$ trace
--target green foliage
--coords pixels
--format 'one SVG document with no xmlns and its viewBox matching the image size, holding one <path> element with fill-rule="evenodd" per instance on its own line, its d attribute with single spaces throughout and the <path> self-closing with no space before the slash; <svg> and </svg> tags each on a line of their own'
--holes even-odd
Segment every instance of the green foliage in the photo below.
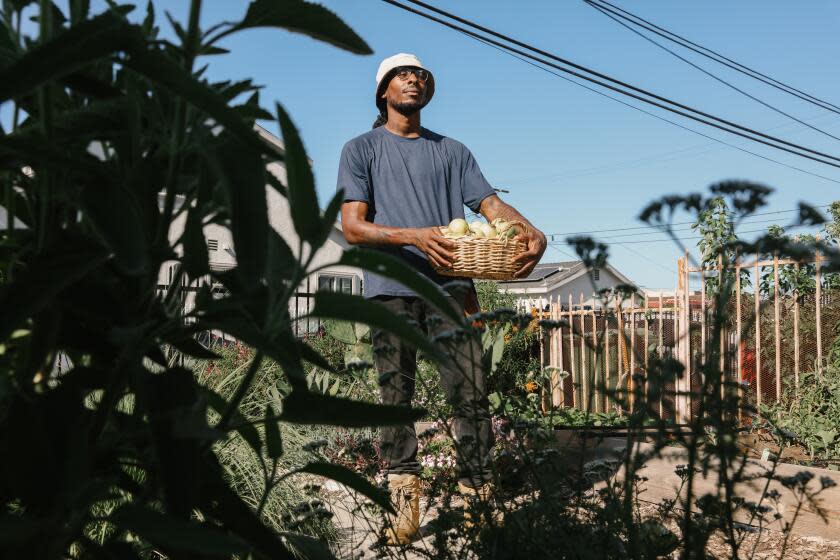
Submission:
<svg viewBox="0 0 840 560">
<path fill-rule="evenodd" d="M 273 410 L 282 403 L 282 398 L 289 390 L 277 365 L 271 362 L 263 362 L 241 402 L 238 415 L 242 423 L 253 422 L 248 431 L 235 432 L 224 440 L 215 443 L 214 447 L 227 481 L 250 507 L 259 511 L 262 522 L 275 531 L 298 531 L 330 542 L 337 535 L 328 515 L 321 510 L 303 520 L 296 512 L 301 506 L 319 498 L 318 494 L 300 484 L 298 479 L 283 476 L 307 464 L 312 458 L 304 449 L 308 443 L 323 436 L 324 428 L 286 424 L 273 423 L 260 424 L 267 410 Z M 254 353 L 238 343 L 218 350 L 220 358 L 196 368 L 196 377 L 201 386 L 220 396 L 222 404 L 230 398 L 242 381 Z M 277 481 L 267 478 L 266 466 L 273 466 Z M 218 420 L 219 412 L 210 412 L 210 423 Z M 270 491 L 264 495 L 265 487 L 272 484 Z M 283 452 L 276 452 L 279 446 Z"/>
<path fill-rule="evenodd" d="M 793 439 L 804 446 L 813 458 L 824 460 L 836 460 L 840 455 L 840 367 L 831 365 L 820 372 L 808 372 L 800 376 L 799 387 L 789 384 L 785 389 L 782 401 L 776 405 L 767 406 L 763 412 L 776 425 L 790 432 Z"/>
<path fill-rule="evenodd" d="M 700 250 L 702 266 L 706 268 L 713 268 L 718 267 L 720 258 L 726 264 L 734 262 L 736 257 L 734 245 L 738 240 L 731 211 L 724 196 L 716 196 L 711 198 L 698 214 L 697 218 L 692 227 L 701 237 L 697 244 Z M 733 283 L 734 272 L 725 269 L 723 280 L 713 275 L 706 277 L 706 290 L 709 295 L 715 294 L 723 284 L 729 284 Z M 742 272 L 741 284 L 743 289 L 752 285 L 748 272 Z"/>
<path fill-rule="evenodd" d="M 321 529 L 276 518 L 288 500 L 280 500 L 278 465 L 289 459 L 293 432 L 309 425 L 374 426 L 411 421 L 421 413 L 404 407 L 388 407 L 308 390 L 305 366 L 334 370 L 334 359 L 293 338 L 288 299 L 311 272 L 311 259 L 333 226 L 341 199 L 338 195 L 321 212 L 305 150 L 290 115 L 277 103 L 273 115 L 260 106 L 259 89 L 250 80 L 210 82 L 199 64 L 201 57 L 226 53 L 216 44 L 221 38 L 259 26 L 299 32 L 355 53 L 371 53 L 369 47 L 330 10 L 301 0 L 255 0 L 243 8 L 242 19 L 202 29 L 201 2 L 192 2 L 186 25 L 169 18 L 176 40 L 161 40 L 152 3 L 141 25 L 125 17 L 135 8 L 110 1 L 102 14 L 90 15 L 87 2 L 72 2 L 70 19 L 47 1 L 28 8 L 40 22 L 38 37 L 19 36 L 23 2 L 3 2 L 0 23 L 0 102 L 11 106 L 12 130 L 0 132 L 0 183 L 10 222 L 23 225 L 2 231 L 0 309 L 0 453 L 4 458 L 0 497 L 5 520 L 26 530 L 3 532 L 2 557 L 137 557 L 151 550 L 168 557 L 248 556 L 254 558 L 292 558 L 292 550 L 323 553 L 296 530 L 323 536 Z M 433 359 L 443 359 L 441 351 L 409 323 L 358 297 L 319 293 L 311 318 L 369 319 L 371 323 L 412 341 Z M 193 337 L 202 332 L 224 333 L 254 349 L 210 391 L 187 366 L 217 356 Z M 292 220 L 302 246 L 294 252 L 268 224 L 266 184 L 292 199 Z M 202 227 L 218 225 L 232 232 L 238 264 L 231 271 L 211 271 Z M 373 254 L 362 258 L 361 268 L 387 268 L 389 274 L 426 290 L 428 282 L 406 266 Z M 282 152 L 262 141 L 254 126 L 257 119 L 277 120 L 286 147 Z M 318 473 L 339 477 L 384 507 L 381 493 L 347 473 L 321 469 Z M 204 279 L 189 314 L 182 314 L 182 287 Z M 266 164 L 280 160 L 287 166 L 288 184 L 281 184 L 267 173 Z M 172 264 L 176 273 L 166 293 L 158 293 L 159 272 Z"/>
</svg>

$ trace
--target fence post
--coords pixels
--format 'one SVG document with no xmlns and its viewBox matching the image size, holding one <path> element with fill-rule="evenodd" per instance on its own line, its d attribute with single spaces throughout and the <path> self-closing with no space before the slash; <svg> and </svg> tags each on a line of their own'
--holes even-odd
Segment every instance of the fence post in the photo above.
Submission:
<svg viewBox="0 0 840 560">
<path fill-rule="evenodd" d="M 626 346 L 624 334 L 624 329 L 622 305 L 621 299 L 617 297 L 615 303 L 617 323 L 617 374 L 615 390 L 616 392 L 625 390 L 621 384 L 621 380 L 625 373 L 624 363 L 626 352 Z"/>
<path fill-rule="evenodd" d="M 760 256 L 756 252 L 755 259 L 756 257 L 754 272 L 755 326 L 755 375 L 756 397 L 756 410 L 760 409 L 762 399 L 761 382 L 761 323 L 760 294 L 759 261 Z"/>
<path fill-rule="evenodd" d="M 795 386 L 798 390 L 799 385 L 800 363 L 800 351 L 799 328 L 800 311 L 799 306 L 799 298 L 800 296 L 798 288 L 795 288 L 794 295 L 794 364 Z M 795 264 L 798 279 L 800 267 L 799 263 Z"/>
<path fill-rule="evenodd" d="M 570 363 L 572 382 L 572 406 L 575 407 L 579 406 L 578 404 L 576 380 L 579 382 L 578 376 L 576 374 L 576 363 L 573 333 L 574 329 L 574 320 L 572 312 L 573 304 L 572 294 L 569 292 L 568 299 L 569 331 Z"/>
<path fill-rule="evenodd" d="M 780 322 L 779 284 L 779 273 L 778 254 L 776 253 L 773 258 L 774 278 L 774 311 L 775 333 L 775 367 L 776 389 L 776 400 L 778 403 L 781 399 L 781 345 Z"/>
<path fill-rule="evenodd" d="M 658 324 L 658 345 L 657 349 L 660 360 L 664 357 L 663 313 L 664 314 L 662 289 L 660 290 L 658 296 L 658 307 L 659 311 Z M 660 380 L 659 417 L 662 418 L 663 412 L 662 398 L 664 390 L 664 383 Z"/>
<path fill-rule="evenodd" d="M 737 381 L 739 401 L 738 412 L 738 420 L 741 421 L 742 404 L 740 401 L 743 397 L 743 383 L 742 374 L 743 368 L 742 337 L 742 321 L 741 298 L 741 271 L 740 254 L 736 253 L 735 266 L 735 271 L 736 277 L 735 281 L 736 291 L 736 341 L 737 363 L 737 371 L 735 377 Z"/>
<path fill-rule="evenodd" d="M 635 409 L 635 389 L 636 357 L 635 349 L 636 329 L 636 309 L 635 292 L 631 294 L 630 313 L 630 323 L 631 327 L 630 344 L 630 364 L 629 379 L 630 403 L 631 411 Z"/>
<path fill-rule="evenodd" d="M 726 324 L 721 321 L 719 337 L 719 368 L 721 376 L 721 398 L 725 397 L 724 391 L 726 376 L 726 364 L 725 360 L 726 348 L 725 343 L 727 336 Z M 724 273 L 723 255 L 719 253 L 718 260 L 719 291 L 722 292 Z M 724 309 L 716 309 L 718 319 L 723 316 Z M 717 302 L 723 301 L 721 297 L 718 297 Z M 729 301 L 727 296 L 727 302 Z"/>
<path fill-rule="evenodd" d="M 582 291 L 579 296 L 580 306 L 579 312 L 580 322 L 580 341 L 581 363 L 581 376 L 583 388 L 582 397 L 585 403 L 585 409 L 588 413 L 591 408 L 591 394 L 590 377 L 586 357 L 585 316 L 584 309 L 584 296 Z"/>
<path fill-rule="evenodd" d="M 821 309 L 822 290 L 821 285 L 821 263 L 822 257 L 821 252 L 817 250 L 816 255 L 815 272 L 816 289 L 815 312 L 816 331 L 817 367 L 818 374 L 822 375 L 822 332 Z M 820 237 L 818 234 L 815 239 L 819 244 Z"/>
<path fill-rule="evenodd" d="M 609 303 L 607 299 L 602 307 L 602 311 L 604 328 L 605 344 L 604 369 L 604 402 L 605 410 L 608 410 L 610 405 L 609 398 L 609 382 L 611 378 L 610 371 L 611 362 L 610 349 L 610 338 L 608 317 L 609 311 Z"/>
<path fill-rule="evenodd" d="M 649 367 L 649 324 L 648 311 L 649 313 L 648 297 L 647 293 L 643 293 L 644 301 L 644 320 L 645 332 L 643 342 L 644 340 L 644 370 L 643 374 L 646 382 L 647 380 L 647 375 Z"/>
<path fill-rule="evenodd" d="M 599 368 L 599 361 L 603 367 L 603 356 L 600 351 L 600 346 L 598 343 L 598 327 L 597 316 L 595 308 L 596 294 L 592 293 L 592 332 L 593 354 L 593 375 L 596 404 L 596 412 L 603 412 L 603 400 L 604 396 L 603 387 L 598 383 L 599 373 L 602 367 Z M 603 379 L 603 373 L 599 376 Z"/>
<path fill-rule="evenodd" d="M 684 374 L 683 379 L 677 381 L 676 385 L 675 406 L 676 419 L 678 423 L 686 423 L 690 420 L 689 415 L 690 408 L 689 403 L 691 383 L 690 312 L 690 298 L 688 280 L 688 256 L 686 250 L 686 254 L 680 261 L 678 289 L 679 297 L 675 297 L 675 304 L 679 299 L 679 333 L 678 337 L 679 343 L 679 358 L 684 366 Z"/>
<path fill-rule="evenodd" d="M 706 359 L 706 336 L 707 332 L 706 323 L 706 273 L 704 262 L 701 266 L 701 326 L 701 352 L 704 362 Z"/>
</svg>

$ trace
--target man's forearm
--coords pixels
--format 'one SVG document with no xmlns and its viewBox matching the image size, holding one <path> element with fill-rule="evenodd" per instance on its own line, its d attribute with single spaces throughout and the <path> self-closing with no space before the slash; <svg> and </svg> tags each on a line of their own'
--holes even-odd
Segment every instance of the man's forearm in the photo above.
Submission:
<svg viewBox="0 0 840 560">
<path fill-rule="evenodd" d="M 402 228 L 380 225 L 364 221 L 358 221 L 351 226 L 344 229 L 345 237 L 349 243 L 372 246 L 398 246 L 413 245 L 417 243 L 417 238 L 418 230 L 415 228 Z"/>
</svg>

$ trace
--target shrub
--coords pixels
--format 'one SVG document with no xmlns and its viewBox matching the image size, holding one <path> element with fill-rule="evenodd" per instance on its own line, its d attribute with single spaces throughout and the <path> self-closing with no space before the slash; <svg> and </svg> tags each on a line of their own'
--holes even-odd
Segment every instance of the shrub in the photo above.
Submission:
<svg viewBox="0 0 840 560">
<path fill-rule="evenodd" d="M 798 388 L 790 384 L 785 389 L 782 400 L 777 404 L 766 407 L 763 412 L 778 426 L 788 431 L 793 439 L 805 446 L 812 458 L 824 460 L 837 460 L 840 456 L 840 367 L 830 365 L 821 372 L 808 372 L 800 375 Z"/>
</svg>

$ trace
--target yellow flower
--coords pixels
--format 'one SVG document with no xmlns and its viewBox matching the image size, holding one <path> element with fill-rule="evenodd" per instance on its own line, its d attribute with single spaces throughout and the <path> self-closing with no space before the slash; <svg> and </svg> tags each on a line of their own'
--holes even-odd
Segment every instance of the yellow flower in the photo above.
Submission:
<svg viewBox="0 0 840 560">
<path fill-rule="evenodd" d="M 524 387 L 528 393 L 532 393 L 537 392 L 537 391 L 539 387 L 537 383 L 533 381 L 527 381 L 529 382 L 525 383 Z"/>
</svg>

